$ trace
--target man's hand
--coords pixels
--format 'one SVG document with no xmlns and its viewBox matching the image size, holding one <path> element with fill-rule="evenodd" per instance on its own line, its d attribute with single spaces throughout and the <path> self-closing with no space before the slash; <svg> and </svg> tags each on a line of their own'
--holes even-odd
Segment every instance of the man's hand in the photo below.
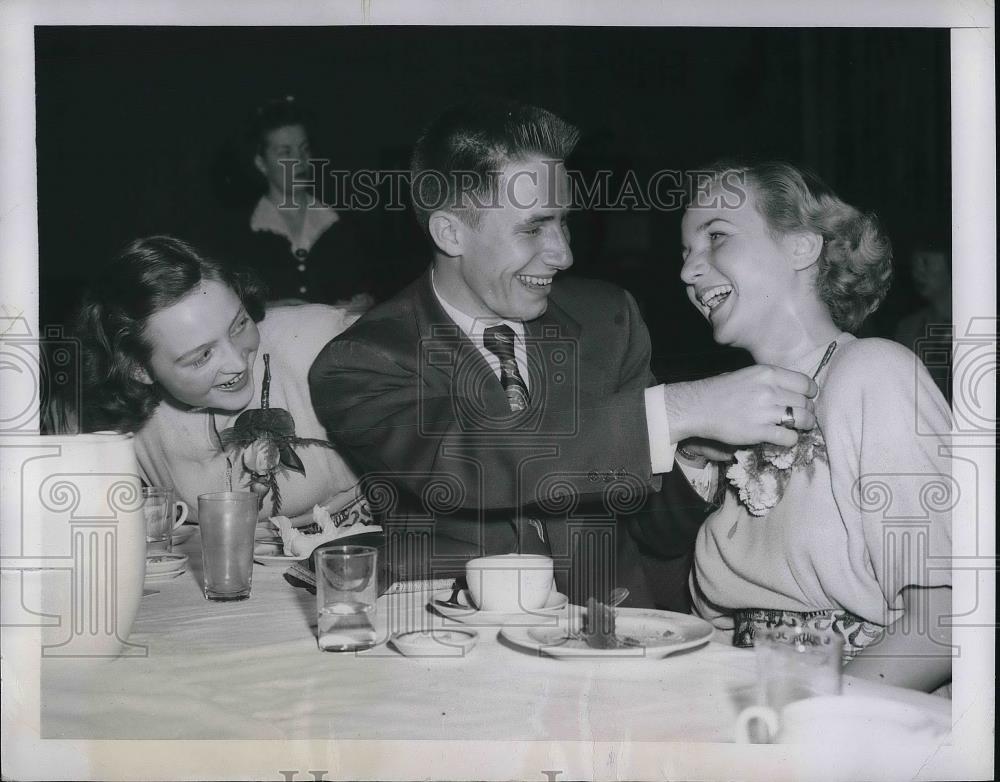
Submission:
<svg viewBox="0 0 1000 782">
<path fill-rule="evenodd" d="M 758 365 L 699 381 L 671 384 L 664 387 L 664 398 L 672 440 L 678 442 L 694 437 L 719 441 L 736 447 L 764 442 L 782 446 L 793 446 L 797 441 L 797 432 L 781 425 L 787 406 L 792 408 L 796 429 L 804 431 L 812 429 L 816 422 L 812 398 L 819 392 L 816 383 L 804 374 L 775 366 Z"/>
</svg>

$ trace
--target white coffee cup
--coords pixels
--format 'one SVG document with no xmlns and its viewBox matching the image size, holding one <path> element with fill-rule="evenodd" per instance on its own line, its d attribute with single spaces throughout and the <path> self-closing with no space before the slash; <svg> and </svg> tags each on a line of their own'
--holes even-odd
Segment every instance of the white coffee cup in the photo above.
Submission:
<svg viewBox="0 0 1000 782">
<path fill-rule="evenodd" d="M 466 566 L 466 577 L 472 600 L 480 610 L 510 613 L 537 610 L 545 605 L 553 589 L 553 562 L 548 556 L 529 554 L 508 554 L 471 559 Z"/>
<path fill-rule="evenodd" d="M 784 744 L 820 744 L 833 747 L 886 747 L 917 742 L 927 744 L 946 734 L 950 728 L 948 716 L 909 704 L 872 697 L 871 696 L 820 696 L 793 702 L 779 712 L 765 706 L 752 706 L 739 713 L 736 724 L 736 740 L 740 743 L 751 743 L 750 726 L 756 720 L 762 721 L 769 731 L 772 742 Z"/>
<path fill-rule="evenodd" d="M 188 508 L 186 503 L 180 500 L 174 500 L 174 491 L 171 487 L 150 486 L 142 488 L 143 510 L 146 526 L 147 554 L 168 553 L 172 551 L 172 532 L 180 527 L 188 517 Z"/>
</svg>

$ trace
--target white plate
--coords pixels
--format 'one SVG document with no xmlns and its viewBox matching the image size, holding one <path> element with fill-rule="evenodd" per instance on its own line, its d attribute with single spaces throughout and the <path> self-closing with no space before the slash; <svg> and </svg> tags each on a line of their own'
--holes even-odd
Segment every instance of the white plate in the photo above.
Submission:
<svg viewBox="0 0 1000 782">
<path fill-rule="evenodd" d="M 188 540 L 194 534 L 197 529 L 197 525 L 191 524 L 184 524 L 172 531 L 172 544 L 176 546 L 181 544 Z"/>
<path fill-rule="evenodd" d="M 294 563 L 308 559 L 309 555 L 303 556 L 267 555 L 262 555 L 254 554 L 254 561 L 269 567 L 287 567 Z"/>
<path fill-rule="evenodd" d="M 451 598 L 453 592 L 449 589 L 434 593 L 428 605 L 446 618 L 472 626 L 498 626 L 509 623 L 516 624 L 553 624 L 554 618 L 564 611 L 568 603 L 567 595 L 557 592 L 551 592 L 545 606 L 537 610 L 513 613 L 481 611 L 476 608 L 467 590 L 461 591 L 456 599 L 462 604 L 460 608 L 443 604 Z"/>
<path fill-rule="evenodd" d="M 503 627 L 500 634 L 515 645 L 538 654 L 561 658 L 580 658 L 659 659 L 671 654 L 702 645 L 709 641 L 713 632 L 712 626 L 700 618 L 690 615 L 658 610 L 622 608 L 616 610 L 616 637 L 638 640 L 640 645 L 609 649 L 596 649 L 587 646 L 584 640 L 570 637 L 569 629 L 578 630 L 581 625 L 584 611 L 570 619 L 561 619 L 557 627 Z"/>
<path fill-rule="evenodd" d="M 146 557 L 146 574 L 147 576 L 177 572 L 183 572 L 186 568 L 189 558 L 187 555 L 179 553 L 164 553 Z"/>
</svg>

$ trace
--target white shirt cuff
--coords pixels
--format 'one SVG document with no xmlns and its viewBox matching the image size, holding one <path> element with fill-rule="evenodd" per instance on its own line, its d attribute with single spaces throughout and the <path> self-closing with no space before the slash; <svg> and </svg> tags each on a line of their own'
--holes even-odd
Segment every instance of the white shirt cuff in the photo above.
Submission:
<svg viewBox="0 0 1000 782">
<path fill-rule="evenodd" d="M 645 404 L 649 449 L 651 460 L 652 473 L 657 474 L 671 472 L 674 464 L 674 458 L 677 445 L 671 442 L 668 417 L 666 412 L 664 392 L 665 386 L 662 384 L 645 389 Z"/>
</svg>

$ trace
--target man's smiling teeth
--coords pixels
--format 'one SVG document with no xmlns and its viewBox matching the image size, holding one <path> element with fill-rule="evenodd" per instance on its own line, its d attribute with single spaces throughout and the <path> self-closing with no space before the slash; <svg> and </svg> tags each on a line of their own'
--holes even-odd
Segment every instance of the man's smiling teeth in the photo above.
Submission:
<svg viewBox="0 0 1000 782">
<path fill-rule="evenodd" d="M 220 383 L 217 387 L 223 390 L 227 390 L 233 387 L 243 380 L 245 373 L 241 373 L 225 383 L 221 384 Z"/>
<path fill-rule="evenodd" d="M 527 286 L 542 288 L 549 286 L 552 282 L 553 277 L 538 277 L 526 275 L 516 275 L 517 279 Z"/>
<path fill-rule="evenodd" d="M 720 285 L 702 292 L 699 297 L 703 305 L 711 310 L 718 306 L 726 299 L 733 289 L 731 285 Z"/>
</svg>

